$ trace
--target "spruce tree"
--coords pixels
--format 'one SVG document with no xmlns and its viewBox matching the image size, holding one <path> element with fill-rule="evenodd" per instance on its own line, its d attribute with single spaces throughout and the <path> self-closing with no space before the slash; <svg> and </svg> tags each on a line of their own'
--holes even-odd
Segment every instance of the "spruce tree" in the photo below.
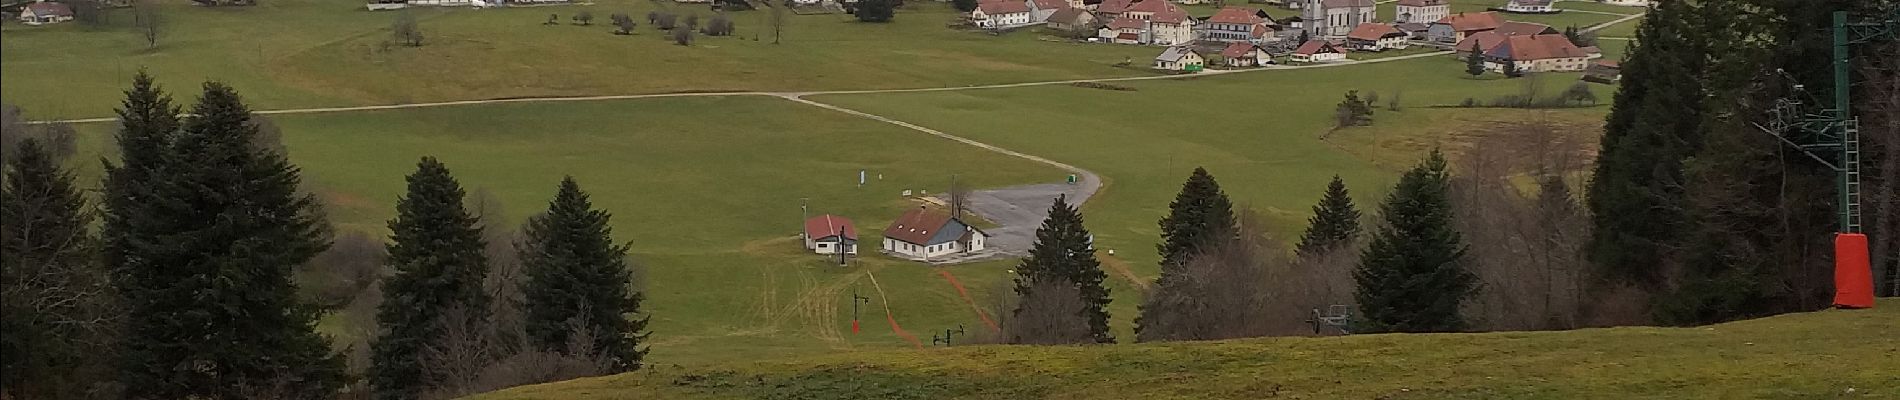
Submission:
<svg viewBox="0 0 1900 400">
<path fill-rule="evenodd" d="M 1092 246 L 1092 236 L 1084 225 L 1083 217 L 1075 207 L 1067 203 L 1065 196 L 1056 199 L 1042 225 L 1036 232 L 1036 240 L 1028 257 L 1021 260 L 1016 270 L 1015 291 L 1020 298 L 1033 298 L 1032 291 L 1041 284 L 1052 282 L 1075 287 L 1084 307 L 1080 312 L 1086 319 L 1091 343 L 1114 343 L 1115 339 L 1109 330 L 1109 315 L 1106 308 L 1111 300 L 1109 290 L 1102 284 L 1106 277 Z M 1037 306 L 1033 304 L 1019 304 L 1013 314 L 1021 316 L 1025 308 Z M 1023 340 L 1011 340 L 1018 343 Z"/>
<path fill-rule="evenodd" d="M 1360 305 L 1364 330 L 1374 332 L 1442 332 L 1462 330 L 1465 325 L 1460 315 L 1460 305 L 1475 291 L 1476 277 L 1464 267 L 1465 245 L 1455 228 L 1448 193 L 1448 178 L 1442 154 L 1434 150 L 1425 161 L 1404 174 L 1381 208 L 1384 223 L 1377 228 L 1359 266 L 1352 274 L 1357 286 L 1355 298 Z"/>
<path fill-rule="evenodd" d="M 96 347 L 108 343 L 110 327 L 116 316 L 107 275 L 94 259 L 95 241 L 87 230 L 92 218 L 80 193 L 74 186 L 72 176 L 57 166 L 52 155 L 34 138 L 27 138 L 18 143 L 15 155 L 5 160 L 4 187 L 0 189 L 0 255 L 0 310 L 0 324 L 5 333 L 0 339 L 0 397 L 46 399 L 80 399 L 94 383 L 107 379 L 106 363 L 96 357 Z"/>
<path fill-rule="evenodd" d="M 1588 250 L 1594 264 L 1603 269 L 1607 278 L 1656 285 L 1662 278 L 1658 269 L 1686 227 L 1684 161 L 1700 148 L 1705 94 L 1695 75 L 1706 67 L 1705 52 L 1691 37 L 1699 32 L 1685 20 L 1691 17 L 1686 1 L 1661 2 L 1641 26 L 1624 65 L 1622 79 L 1602 136 L 1599 157 L 1584 199 L 1592 217 L 1592 238 Z"/>
<path fill-rule="evenodd" d="M 1474 77 L 1482 76 L 1486 71 L 1484 55 L 1482 48 L 1475 40 L 1466 59 L 1467 67 L 1466 73 Z"/>
<path fill-rule="evenodd" d="M 1522 77 L 1524 73 L 1518 66 L 1516 61 L 1512 59 L 1506 59 L 1502 67 L 1503 73 L 1507 78 L 1515 78 Z M 1524 99 L 1528 101 L 1535 99 Z"/>
<path fill-rule="evenodd" d="M 860 0 L 856 2 L 856 7 L 853 12 L 857 19 L 862 22 L 874 22 L 879 23 L 888 22 L 894 18 L 895 9 L 898 5 L 898 0 Z"/>
<path fill-rule="evenodd" d="M 198 398 L 227 399 L 261 395 L 286 398 L 331 398 L 344 382 L 343 359 L 330 351 L 330 341 L 313 331 L 320 310 L 299 300 L 291 271 L 328 247 L 328 232 L 313 197 L 298 193 L 299 171 L 278 154 L 257 151 L 251 144 L 256 134 L 249 109 L 229 86 L 209 82 L 182 129 L 174 133 L 161 132 L 169 125 L 162 98 L 143 75 L 128 96 L 121 142 L 127 165 L 109 170 L 107 189 L 107 260 L 120 272 L 120 289 L 129 310 L 120 376 L 129 398 Z"/>
<path fill-rule="evenodd" d="M 517 247 L 526 279 L 521 288 L 526 315 L 525 324 L 530 341 L 542 350 L 566 353 L 577 329 L 585 329 L 593 354 L 571 355 L 603 358 L 612 364 L 613 373 L 639 369 L 645 350 L 638 347 L 645 337 L 646 318 L 628 319 L 629 314 L 638 314 L 642 295 L 630 291 L 631 272 L 627 262 L 628 245 L 615 245 L 611 236 L 610 214 L 594 208 L 588 196 L 571 177 L 563 178 L 556 195 L 546 212 L 529 220 L 523 242 Z"/>
<path fill-rule="evenodd" d="M 1349 244 L 1356 239 L 1361 230 L 1360 223 L 1361 214 L 1356 208 L 1342 179 L 1335 174 L 1320 202 L 1313 207 L 1314 216 L 1309 219 L 1309 226 L 1301 238 L 1296 249 L 1301 256 L 1311 256 L 1322 255 Z"/>
<path fill-rule="evenodd" d="M 378 307 L 376 319 L 382 331 L 372 344 L 369 377 L 377 399 L 414 399 L 440 377 L 441 371 L 421 365 L 421 355 L 429 347 L 440 343 L 445 327 L 440 317 L 456 312 L 476 316 L 468 323 L 480 327 L 489 310 L 490 297 L 482 285 L 488 269 L 480 222 L 463 207 L 464 191 L 445 166 L 432 157 L 424 157 L 419 162 L 417 171 L 407 177 L 407 192 L 397 203 L 397 217 L 389 222 L 392 242 L 388 247 L 387 266 L 396 272 L 381 286 L 386 300 Z"/>
<path fill-rule="evenodd" d="M 1235 238 L 1239 235 L 1231 202 L 1214 178 L 1205 169 L 1197 167 L 1186 182 L 1174 201 L 1170 203 L 1170 214 L 1159 221 L 1162 243 L 1157 245 L 1161 258 L 1161 272 L 1158 281 L 1167 282 L 1177 279 L 1185 273 L 1184 264 L 1189 258 Z M 1136 332 L 1139 337 L 1145 316 L 1137 316 L 1136 321 Z"/>
</svg>

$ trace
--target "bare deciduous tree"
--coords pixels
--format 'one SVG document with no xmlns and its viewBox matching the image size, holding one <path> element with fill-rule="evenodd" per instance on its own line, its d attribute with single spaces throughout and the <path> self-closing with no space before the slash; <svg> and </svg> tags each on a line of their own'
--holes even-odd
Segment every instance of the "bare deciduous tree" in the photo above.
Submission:
<svg viewBox="0 0 1900 400">
<path fill-rule="evenodd" d="M 392 24 L 392 36 L 398 42 L 413 47 L 422 45 L 424 37 L 418 22 L 413 14 L 405 10 L 398 12 Z"/>
<path fill-rule="evenodd" d="M 671 38 L 677 45 L 684 46 L 688 46 L 692 43 L 693 37 L 692 29 L 683 27 L 680 29 L 673 29 L 671 32 Z"/>
<path fill-rule="evenodd" d="M 75 129 L 68 123 L 56 123 L 32 124 L 25 120 L 21 108 L 10 105 L 0 105 L 0 163 L 11 158 L 21 140 L 28 138 L 35 138 L 55 163 L 62 163 L 76 152 L 77 148 Z"/>
<path fill-rule="evenodd" d="M 1864 165 L 1870 173 L 1863 175 L 1866 182 L 1864 215 L 1868 216 L 1866 229 L 1869 234 L 1871 255 L 1877 281 L 1886 296 L 1900 296 L 1900 42 L 1891 42 L 1881 46 L 1870 47 L 1870 56 L 1860 58 L 1862 64 L 1860 68 L 1865 80 L 1860 97 L 1867 105 L 1863 115 L 1862 133 L 1864 153 L 1868 162 Z"/>
<path fill-rule="evenodd" d="M 386 249 L 382 241 L 366 233 L 351 231 L 333 240 L 330 248 L 314 257 L 311 261 L 300 267 L 296 274 L 299 289 L 310 302 L 328 307 L 344 307 L 353 302 L 380 280 Z"/>
<path fill-rule="evenodd" d="M 590 25 L 593 19 L 593 14 L 589 11 L 581 11 L 572 17 L 576 24 L 585 26 Z"/>
<path fill-rule="evenodd" d="M 1001 331 L 1001 341 L 1012 344 L 1061 345 L 1067 344 L 1091 343 L 1093 338 L 1089 329 L 1089 322 L 1083 313 L 1087 305 L 1081 299 L 1080 291 L 1074 285 L 1067 282 L 1049 281 L 1036 283 L 1028 294 L 1014 300 L 1016 304 L 1000 308 L 1004 311 L 997 314 Z M 1016 309 L 1020 304 L 1020 313 L 1009 312 Z"/>
<path fill-rule="evenodd" d="M 613 32 L 618 35 L 631 35 L 636 27 L 635 20 L 625 13 L 616 13 L 609 17 L 617 29 Z"/>
<path fill-rule="evenodd" d="M 790 5 L 785 3 L 768 1 L 767 2 L 771 9 L 769 17 L 774 39 L 773 44 L 779 44 L 781 40 L 783 30 L 786 24 L 785 16 L 786 10 Z"/>
<path fill-rule="evenodd" d="M 1159 282 L 1143 303 L 1142 326 L 1137 341 L 1180 340 L 1210 340 L 1265 336 L 1314 335 L 1310 318 L 1312 310 L 1335 304 L 1349 304 L 1352 298 L 1351 265 L 1358 260 L 1351 249 L 1338 250 L 1333 254 L 1296 262 L 1289 249 L 1265 232 L 1266 225 L 1259 213 L 1245 209 L 1239 217 L 1241 235 L 1190 258 L 1184 266 L 1186 271 L 1173 279 Z"/>
<path fill-rule="evenodd" d="M 136 0 L 134 4 L 135 25 L 139 28 L 148 45 L 148 49 L 156 49 L 163 21 L 157 0 Z"/>
</svg>

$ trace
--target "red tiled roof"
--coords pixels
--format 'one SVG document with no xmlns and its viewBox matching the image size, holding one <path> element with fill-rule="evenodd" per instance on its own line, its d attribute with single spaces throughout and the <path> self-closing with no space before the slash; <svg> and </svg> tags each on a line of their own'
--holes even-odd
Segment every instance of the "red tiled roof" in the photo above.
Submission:
<svg viewBox="0 0 1900 400">
<path fill-rule="evenodd" d="M 1238 7 L 1224 7 L 1208 19 L 1208 22 L 1214 23 L 1235 24 L 1258 24 L 1263 23 L 1266 21 L 1258 15 L 1258 9 Z"/>
<path fill-rule="evenodd" d="M 1142 29 L 1146 27 L 1145 21 L 1129 18 L 1117 18 L 1109 23 L 1107 27 L 1111 29 Z"/>
<path fill-rule="evenodd" d="M 1533 36 L 1509 36 L 1502 44 L 1486 52 L 1487 56 L 1518 61 L 1527 61 L 1560 58 L 1582 58 L 1588 55 L 1562 35 L 1535 35 Z"/>
<path fill-rule="evenodd" d="M 1001 0 L 995 1 L 988 1 L 979 3 L 979 10 L 988 15 L 999 15 L 1017 13 L 1025 13 L 1030 12 L 1029 4 L 1023 1 Z"/>
<path fill-rule="evenodd" d="M 1397 4 L 1400 6 L 1421 7 L 1429 6 L 1446 5 L 1448 1 L 1444 0 L 1399 0 Z"/>
<path fill-rule="evenodd" d="M 913 244 L 927 244 L 932 237 L 937 234 L 937 230 L 947 225 L 951 219 L 949 215 L 931 212 L 925 208 L 919 207 L 906 212 L 894 221 L 884 232 L 885 237 Z"/>
<path fill-rule="evenodd" d="M 1259 48 L 1259 46 L 1251 43 L 1237 42 L 1229 45 L 1221 51 L 1221 56 L 1228 58 L 1244 57 L 1250 55 L 1254 50 Z"/>
<path fill-rule="evenodd" d="M 1362 23 L 1354 28 L 1346 37 L 1353 39 L 1371 41 L 1376 41 L 1386 37 L 1401 36 L 1406 36 L 1407 34 L 1402 32 L 1390 25 L 1375 23 Z"/>
<path fill-rule="evenodd" d="M 1534 23 L 1511 21 L 1507 21 L 1498 26 L 1494 31 L 1506 36 L 1553 34 L 1560 33 L 1548 25 Z"/>
<path fill-rule="evenodd" d="M 1615 60 L 1602 59 L 1595 62 L 1595 64 L 1601 66 L 1609 68 L 1620 68 L 1620 63 Z"/>
<path fill-rule="evenodd" d="M 1331 43 L 1321 40 L 1313 40 L 1305 43 L 1295 50 L 1293 54 L 1301 54 L 1310 55 L 1322 53 L 1343 53 Z"/>
<path fill-rule="evenodd" d="M 855 241 L 858 237 L 854 224 L 847 218 L 827 214 L 805 220 L 805 231 L 810 239 L 821 239 L 842 234 L 845 239 Z"/>
<path fill-rule="evenodd" d="M 1156 22 L 1177 24 L 1185 21 L 1189 17 L 1184 10 L 1166 0 L 1142 0 L 1129 7 L 1123 12 L 1143 12 L 1152 14 L 1150 20 Z"/>
<path fill-rule="evenodd" d="M 1097 11 L 1099 12 L 1111 14 L 1119 14 L 1125 11 L 1133 4 L 1135 0 L 1103 0 L 1098 6 Z"/>
<path fill-rule="evenodd" d="M 1080 24 L 1083 20 L 1084 16 L 1092 17 L 1083 9 L 1070 7 L 1062 9 L 1050 15 L 1046 21 L 1061 24 Z"/>
<path fill-rule="evenodd" d="M 1465 32 L 1495 29 L 1502 25 L 1502 21 L 1495 12 L 1484 12 L 1480 13 L 1460 13 L 1448 16 L 1436 22 L 1442 24 L 1448 24 L 1458 31 Z"/>
<path fill-rule="evenodd" d="M 1455 46 L 1454 50 L 1461 52 L 1470 52 L 1475 44 L 1478 48 L 1479 52 L 1487 52 L 1493 49 L 1498 45 L 1504 42 L 1506 36 L 1499 34 L 1494 31 L 1486 31 L 1469 35 Z"/>
<path fill-rule="evenodd" d="M 1136 33 L 1128 33 L 1124 32 L 1117 35 L 1116 39 L 1120 40 L 1133 41 L 1140 41 L 1140 36 Z"/>
<path fill-rule="evenodd" d="M 1250 36 L 1256 39 L 1268 38 L 1275 30 L 1263 24 L 1255 24 L 1250 32 Z"/>
</svg>

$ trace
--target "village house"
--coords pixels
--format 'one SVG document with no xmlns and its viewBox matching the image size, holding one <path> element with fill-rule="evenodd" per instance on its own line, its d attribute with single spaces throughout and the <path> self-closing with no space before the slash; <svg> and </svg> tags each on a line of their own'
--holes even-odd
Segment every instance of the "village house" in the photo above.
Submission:
<svg viewBox="0 0 1900 400">
<path fill-rule="evenodd" d="M 1546 25 L 1511 21 L 1504 23 L 1496 29 L 1471 34 L 1454 46 L 1454 50 L 1461 56 L 1469 55 L 1475 45 L 1479 52 L 1488 52 L 1504 42 L 1506 38 L 1513 36 L 1560 35 L 1558 31 Z"/>
<path fill-rule="evenodd" d="M 1548 25 L 1535 23 L 1512 21 L 1507 21 L 1500 24 L 1494 32 L 1507 36 L 1533 35 L 1554 34 L 1560 34 L 1560 31 Z"/>
<path fill-rule="evenodd" d="M 1118 15 L 1105 27 L 1098 32 L 1098 36 L 1116 43 L 1133 43 L 1168 46 L 1188 44 L 1194 41 L 1195 27 L 1197 21 L 1176 5 L 1165 0 L 1143 0 L 1128 7 Z M 1110 4 L 1105 2 L 1103 6 Z"/>
<path fill-rule="evenodd" d="M 1046 23 L 1050 16 L 1059 11 L 1072 8 L 1071 3 L 1067 0 L 1027 0 L 1027 3 L 1031 10 L 1030 12 L 1031 24 Z"/>
<path fill-rule="evenodd" d="M 1597 83 L 1612 84 L 1620 81 L 1620 63 L 1613 60 L 1597 60 L 1589 65 L 1585 70 L 1583 80 Z"/>
<path fill-rule="evenodd" d="M 969 15 L 971 22 L 979 28 L 994 29 L 1003 29 L 1024 26 L 1032 24 L 1031 8 L 1027 1 L 1007 0 L 993 0 L 979 3 L 977 9 L 972 11 Z"/>
<path fill-rule="evenodd" d="M 1263 66 L 1272 63 L 1272 57 L 1264 47 L 1258 44 L 1245 42 L 1236 42 L 1228 45 L 1221 53 L 1223 64 L 1229 67 L 1248 67 Z"/>
<path fill-rule="evenodd" d="M 1410 35 L 1390 25 L 1375 23 L 1366 23 L 1358 26 L 1348 35 L 1346 43 L 1349 49 L 1357 51 L 1383 51 L 1389 49 L 1406 49 L 1409 45 L 1408 39 Z"/>
<path fill-rule="evenodd" d="M 1510 0 L 1503 8 L 1504 11 L 1514 13 L 1554 13 L 1562 11 L 1553 7 L 1554 0 Z"/>
<path fill-rule="evenodd" d="M 1103 0 L 1092 7 L 1096 14 L 1097 20 L 1111 20 L 1119 16 L 1134 4 L 1135 0 Z"/>
<path fill-rule="evenodd" d="M 1430 42 L 1446 45 L 1453 45 L 1465 40 L 1470 35 L 1482 32 L 1494 30 L 1501 26 L 1503 22 L 1495 12 L 1484 12 L 1480 13 L 1460 13 L 1449 16 L 1432 23 L 1428 31 L 1427 38 Z"/>
<path fill-rule="evenodd" d="M 1054 29 L 1069 31 L 1073 31 L 1091 29 L 1095 27 L 1097 20 L 1093 14 L 1082 8 L 1066 8 L 1050 15 L 1046 21 L 1047 26 Z"/>
<path fill-rule="evenodd" d="M 807 219 L 804 223 L 803 239 L 807 249 L 817 254 L 836 254 L 840 251 L 850 254 L 858 254 L 857 243 L 858 237 L 856 228 L 849 219 L 833 215 L 823 215 Z"/>
<path fill-rule="evenodd" d="M 894 221 L 884 232 L 883 249 L 888 253 L 901 257 L 916 260 L 927 260 L 948 256 L 953 254 L 980 251 L 984 249 L 987 235 L 980 230 L 946 214 L 932 212 L 921 207 L 906 212 Z"/>
<path fill-rule="evenodd" d="M 1518 71 L 1529 73 L 1536 72 L 1571 72 L 1584 71 L 1591 57 L 1562 35 L 1544 35 L 1518 36 L 1505 37 L 1504 41 L 1485 53 L 1485 68 L 1494 71 L 1503 72 L 1506 63 L 1514 63 Z"/>
<path fill-rule="evenodd" d="M 1363 23 L 1377 22 L 1377 7 L 1373 0 L 1306 0 L 1306 5 L 1302 7 L 1301 17 L 1305 31 L 1315 38 L 1338 38 L 1346 36 L 1355 27 Z"/>
<path fill-rule="evenodd" d="M 1205 59 L 1199 54 L 1187 46 L 1176 46 L 1168 48 L 1155 58 L 1151 68 L 1174 71 L 1200 71 L 1205 65 Z"/>
<path fill-rule="evenodd" d="M 65 4 L 50 2 L 35 2 L 25 6 L 17 18 L 26 25 L 36 25 L 51 24 L 74 20 L 73 10 Z"/>
<path fill-rule="evenodd" d="M 1229 42 L 1247 42 L 1258 43 L 1272 39 L 1275 32 L 1271 20 L 1261 16 L 1263 13 L 1256 9 L 1239 7 L 1224 7 L 1200 25 L 1202 29 L 1201 39 L 1206 41 Z"/>
<path fill-rule="evenodd" d="M 1322 40 L 1312 40 L 1303 44 L 1291 53 L 1289 60 L 1293 62 L 1308 63 L 1315 63 L 1339 61 L 1346 59 L 1345 51 L 1332 43 Z"/>
<path fill-rule="evenodd" d="M 1398 0 L 1395 11 L 1394 23 L 1415 23 L 1426 24 L 1444 18 L 1450 14 L 1449 0 Z"/>
</svg>

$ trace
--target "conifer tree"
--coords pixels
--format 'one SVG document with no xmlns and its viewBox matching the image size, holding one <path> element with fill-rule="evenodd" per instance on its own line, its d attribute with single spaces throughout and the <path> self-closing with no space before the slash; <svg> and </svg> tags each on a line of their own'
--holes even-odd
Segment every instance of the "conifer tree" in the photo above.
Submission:
<svg viewBox="0 0 1900 400">
<path fill-rule="evenodd" d="M 1479 44 L 1474 41 L 1470 52 L 1466 59 L 1467 67 L 1466 73 L 1475 77 L 1483 75 L 1486 71 L 1484 56 L 1482 49 Z"/>
<path fill-rule="evenodd" d="M 1519 67 L 1516 61 L 1512 59 L 1506 59 L 1502 67 L 1504 75 L 1508 78 L 1515 78 L 1522 77 L 1524 73 Z"/>
<path fill-rule="evenodd" d="M 396 273 L 384 282 L 382 289 L 386 298 L 376 313 L 382 334 L 371 344 L 372 360 L 369 377 L 377 399 L 412 399 L 425 392 L 442 374 L 420 365 L 421 353 L 442 341 L 444 327 L 439 317 L 455 313 L 473 315 L 469 323 L 480 327 L 489 309 L 490 298 L 483 285 L 488 268 L 480 222 L 463 207 L 464 191 L 445 166 L 432 157 L 423 157 L 418 165 L 418 170 L 407 177 L 407 194 L 398 201 L 396 218 L 389 222 L 392 238 L 385 263 Z"/>
<path fill-rule="evenodd" d="M 1349 244 L 1356 239 L 1361 230 L 1359 221 L 1361 214 L 1356 208 L 1342 179 L 1335 174 L 1319 204 L 1313 206 L 1314 216 L 1309 219 L 1309 224 L 1297 247 L 1297 252 L 1303 256 L 1321 255 Z"/>
<path fill-rule="evenodd" d="M 93 353 L 98 346 L 109 344 L 111 324 L 117 317 L 108 276 L 94 258 L 95 241 L 87 229 L 92 219 L 81 193 L 74 187 L 72 175 L 57 166 L 52 155 L 34 138 L 26 138 L 19 143 L 14 156 L 6 159 L 4 185 L 0 190 L 0 261 L 0 328 L 5 328 L 0 343 L 0 398 L 73 399 L 85 398 L 86 389 L 108 377 L 108 365 Z"/>
<path fill-rule="evenodd" d="M 1476 277 L 1464 267 L 1465 244 L 1453 225 L 1445 158 L 1435 149 L 1423 162 L 1405 174 L 1381 207 L 1383 224 L 1377 228 L 1353 276 L 1357 286 L 1355 297 L 1360 306 L 1365 330 L 1375 332 L 1442 332 L 1462 330 L 1465 326 L 1460 314 L 1460 305 L 1475 291 Z"/>
<path fill-rule="evenodd" d="M 142 75 L 128 95 L 120 139 L 126 165 L 109 170 L 107 189 L 107 259 L 121 275 L 118 281 L 129 311 L 120 377 L 130 398 L 240 398 L 262 394 L 283 398 L 330 398 L 344 382 L 343 360 L 314 329 L 319 309 L 300 302 L 290 274 L 328 246 L 328 232 L 313 197 L 298 193 L 299 172 L 280 155 L 259 151 L 251 144 L 257 132 L 250 112 L 234 90 L 220 83 L 209 83 L 179 132 L 163 132 L 172 126 L 162 97 Z"/>
<path fill-rule="evenodd" d="M 1695 75 L 1706 66 L 1703 50 L 1691 40 L 1697 31 L 1684 20 L 1691 17 L 1687 2 L 1672 1 L 1660 3 L 1639 30 L 1623 69 L 1623 76 L 1602 136 L 1600 153 L 1585 199 L 1592 218 L 1593 236 L 1588 249 L 1592 260 L 1610 278 L 1641 283 L 1657 283 L 1661 277 L 1657 268 L 1667 255 L 1666 251 L 1685 229 L 1684 161 L 1700 148 L 1705 94 Z"/>
<path fill-rule="evenodd" d="M 895 9 L 899 5 L 897 0 L 858 0 L 856 4 L 855 10 L 852 10 L 857 19 L 862 22 L 874 22 L 879 23 L 888 22 L 894 18 Z"/>
<path fill-rule="evenodd" d="M 1162 242 L 1157 245 L 1161 258 L 1161 272 L 1158 281 L 1167 282 L 1185 274 L 1184 264 L 1191 257 L 1236 238 L 1239 234 L 1231 201 L 1220 188 L 1218 182 L 1203 168 L 1197 167 L 1186 182 L 1174 201 L 1170 203 L 1170 214 L 1159 222 Z M 1137 337 L 1141 335 L 1144 315 L 1135 319 Z"/>
<path fill-rule="evenodd" d="M 1035 298 L 1031 292 L 1047 283 L 1075 286 L 1084 308 L 1078 311 L 1086 318 L 1091 343 L 1114 343 L 1115 339 L 1109 331 L 1107 306 L 1110 301 L 1109 290 L 1102 284 L 1106 277 L 1092 247 L 1092 236 L 1086 228 L 1079 210 L 1066 202 L 1066 197 L 1058 197 L 1052 205 L 1047 218 L 1036 232 L 1036 240 L 1029 256 L 1021 261 L 1016 269 L 1015 291 L 1020 298 Z M 1019 304 L 1013 314 L 1021 316 L 1026 308 L 1039 306 L 1035 304 Z M 1022 343 L 1020 338 L 1011 342 Z"/>
<path fill-rule="evenodd" d="M 569 177 L 563 180 L 546 213 L 529 219 L 524 241 L 517 247 L 527 281 L 521 286 L 529 341 L 543 350 L 566 353 L 576 328 L 587 329 L 585 337 L 592 338 L 591 349 L 596 353 L 575 356 L 599 357 L 611 362 L 613 373 L 639 369 L 645 350 L 638 347 L 645 337 L 646 318 L 628 319 L 628 314 L 638 314 L 642 295 L 630 292 L 631 273 L 626 259 L 628 245 L 613 243 L 609 212 L 594 209 L 588 195 Z"/>
</svg>

